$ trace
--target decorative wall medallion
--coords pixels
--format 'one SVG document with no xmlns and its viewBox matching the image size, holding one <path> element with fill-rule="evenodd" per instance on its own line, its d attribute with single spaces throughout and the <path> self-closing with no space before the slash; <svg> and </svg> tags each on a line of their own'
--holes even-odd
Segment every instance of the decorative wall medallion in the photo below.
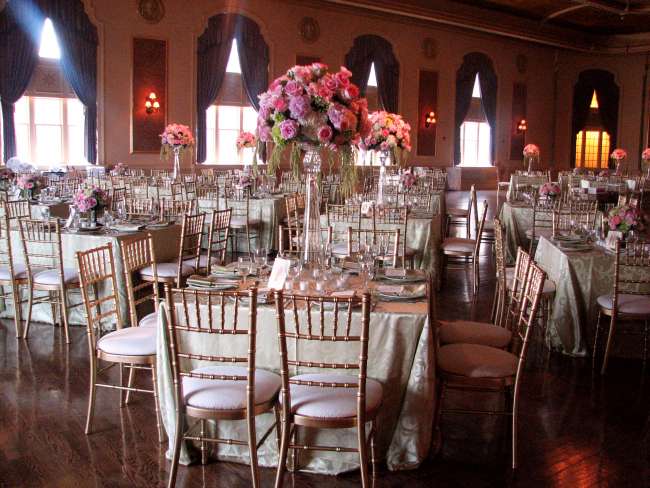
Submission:
<svg viewBox="0 0 650 488">
<path fill-rule="evenodd" d="M 298 27 L 300 35 L 303 41 L 307 43 L 314 43 L 319 39 L 320 35 L 320 27 L 317 20 L 312 17 L 304 17 L 299 23 Z"/>
<path fill-rule="evenodd" d="M 528 60 L 526 55 L 522 54 L 518 54 L 516 58 L 516 66 L 519 73 L 522 74 L 526 73 L 527 69 Z"/>
<path fill-rule="evenodd" d="M 156 23 L 160 22 L 163 18 L 165 14 L 165 9 L 164 5 L 163 0 L 138 0 L 138 11 L 143 19 L 150 23 Z"/>
<path fill-rule="evenodd" d="M 422 53 L 426 58 L 431 59 L 436 59 L 438 49 L 436 40 L 430 37 L 428 37 L 423 40 L 422 45 Z"/>
</svg>

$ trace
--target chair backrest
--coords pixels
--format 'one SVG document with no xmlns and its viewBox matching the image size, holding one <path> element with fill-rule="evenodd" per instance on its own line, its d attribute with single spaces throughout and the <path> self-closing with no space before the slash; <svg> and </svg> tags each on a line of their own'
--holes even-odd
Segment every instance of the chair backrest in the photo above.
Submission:
<svg viewBox="0 0 650 488">
<path fill-rule="evenodd" d="M 3 202 L 2 206 L 2 210 L 0 213 L 0 265 L 8 270 L 10 279 L 13 280 L 15 276 L 13 254 L 11 238 L 11 231 L 10 220 L 6 208 L 6 202 Z"/>
<path fill-rule="evenodd" d="M 161 220 L 172 219 L 177 219 L 184 215 L 194 213 L 196 209 L 196 200 L 185 200 L 187 201 L 168 199 L 159 199 L 160 215 Z"/>
<path fill-rule="evenodd" d="M 153 239 L 150 233 L 143 236 L 139 236 L 126 240 L 120 240 L 120 249 L 123 263 L 125 280 L 127 287 L 127 294 L 131 326 L 137 326 L 139 322 L 137 310 L 139 305 L 151 301 L 155 311 L 158 311 L 160 298 L 157 280 L 157 269 Z M 136 280 L 138 272 L 145 268 L 150 268 L 153 281 Z"/>
<path fill-rule="evenodd" d="M 250 215 L 250 191 L 246 188 L 240 188 L 230 187 L 225 193 L 225 208 L 229 208 L 232 210 L 231 217 L 244 218 L 248 223 Z"/>
<path fill-rule="evenodd" d="M 403 248 L 403 240 L 400 240 L 401 230 L 399 227 L 391 230 L 381 229 L 353 229 L 348 226 L 348 236 L 347 240 L 348 256 L 352 256 L 361 250 L 363 246 L 377 246 L 378 258 L 386 265 L 393 267 L 397 267 L 399 262 L 404 268 L 405 262 Z"/>
<path fill-rule="evenodd" d="M 340 223 L 347 224 L 354 228 L 360 229 L 361 217 L 361 204 L 349 204 L 337 205 L 329 204 L 327 207 L 327 223 L 328 227 L 333 224 Z"/>
<path fill-rule="evenodd" d="M 7 216 L 10 220 L 23 218 L 31 218 L 31 213 L 30 204 L 28 200 L 14 200 L 12 201 L 7 201 L 4 205 L 5 211 Z"/>
<path fill-rule="evenodd" d="M 178 270 L 177 281 L 180 287 L 180 282 L 182 274 L 182 267 L 184 263 L 193 266 L 197 271 L 199 268 L 199 263 L 203 238 L 205 230 L 204 228 L 206 213 L 202 213 L 194 215 L 183 215 L 182 228 L 179 250 Z"/>
<path fill-rule="evenodd" d="M 482 235 L 488 208 L 488 204 L 487 200 L 484 200 L 481 210 L 481 215 L 480 219 L 476 228 L 476 241 L 475 245 L 474 258 L 476 259 L 478 258 L 481 242 Z"/>
<path fill-rule="evenodd" d="M 154 198 L 133 198 L 129 197 L 124 199 L 124 206 L 125 212 L 128 218 L 135 217 L 150 217 L 155 216 L 158 212 Z"/>
<path fill-rule="evenodd" d="M 19 221 L 24 257 L 30 279 L 37 272 L 45 270 L 54 269 L 58 272 L 61 285 L 64 281 L 61 236 L 58 219 L 46 220 L 39 220 L 23 218 Z"/>
<path fill-rule="evenodd" d="M 172 200 L 184 200 L 183 196 L 184 186 L 182 182 L 172 182 L 170 186 Z"/>
<path fill-rule="evenodd" d="M 519 354 L 519 362 L 518 375 L 525 360 L 528 347 L 532 334 L 533 329 L 538 320 L 537 313 L 546 277 L 546 273 L 535 263 L 531 262 L 527 273 L 528 277 L 527 281 L 522 293 L 522 298 L 518 315 L 517 320 L 513 328 L 513 342 L 511 346 L 511 351 Z"/>
<path fill-rule="evenodd" d="M 207 273 L 210 274 L 211 270 L 212 262 L 214 258 L 218 259 L 218 265 L 224 265 L 228 243 L 230 224 L 232 209 L 220 210 L 222 211 L 214 210 L 211 213 L 211 219 L 209 229 L 207 255 Z"/>
<path fill-rule="evenodd" d="M 283 256 L 289 255 L 299 257 L 300 255 L 301 245 L 299 235 L 294 228 L 280 225 L 278 227 L 278 255 Z"/>
<path fill-rule="evenodd" d="M 395 251 L 401 260 L 403 266 L 405 266 L 406 244 L 406 240 L 408 224 L 409 212 L 407 207 L 377 207 L 373 205 L 372 212 L 373 225 L 372 227 L 374 231 L 383 230 L 389 230 L 394 229 L 399 230 L 398 236 L 398 247 Z"/>
<path fill-rule="evenodd" d="M 468 218 L 469 220 L 473 214 L 474 222 L 474 226 L 478 231 L 478 222 L 479 218 L 478 213 L 478 206 L 477 195 L 475 185 L 471 185 L 470 192 L 470 199 L 468 203 Z"/>
<path fill-rule="evenodd" d="M 197 198 L 197 185 L 195 180 L 191 180 L 189 181 L 185 181 L 184 183 L 184 187 L 185 199 L 190 200 Z"/>
<path fill-rule="evenodd" d="M 176 404 L 182 406 L 182 378 L 186 377 L 203 379 L 247 382 L 247 407 L 251 412 L 254 406 L 257 309 L 257 288 L 252 288 L 246 291 L 224 291 L 181 289 L 167 289 L 165 300 L 169 320 L 167 330 L 172 358 Z M 243 365 L 247 370 L 247 375 L 236 375 L 212 374 L 208 371 L 196 371 L 197 366 L 216 366 L 225 364 L 232 366 Z M 219 343 L 208 351 L 204 350 L 202 338 L 214 337 L 214 333 L 220 336 Z"/>
<path fill-rule="evenodd" d="M 506 290 L 507 285 L 506 280 L 505 244 L 504 239 L 504 231 L 500 219 L 496 218 L 493 221 L 494 229 L 495 251 L 496 273 L 498 284 L 500 290 Z M 497 325 L 502 325 L 502 323 L 498 323 Z M 504 316 L 501 313 L 501 318 Z"/>
<path fill-rule="evenodd" d="M 119 296 L 117 289 L 115 270 L 115 265 L 111 242 L 107 245 L 76 253 L 77 263 L 82 295 L 87 319 L 87 327 L 89 346 L 91 352 L 95 350 L 96 343 L 104 330 L 121 329 L 123 325 L 119 303 Z M 101 288 L 101 297 L 98 293 Z"/>
<path fill-rule="evenodd" d="M 522 301 L 524 288 L 527 282 L 530 265 L 532 260 L 529 254 L 520 247 L 517 250 L 516 261 L 512 278 L 512 283 L 508 299 L 505 321 L 504 326 L 511 329 L 518 319 L 520 309 Z"/>
<path fill-rule="evenodd" d="M 332 370 L 357 371 L 357 415 L 359 424 L 365 422 L 365 407 L 370 311 L 370 293 L 365 293 L 360 297 L 341 298 L 337 297 L 307 296 L 290 293 L 285 294 L 281 291 L 274 291 L 280 349 L 282 387 L 281 391 L 283 408 L 291 404 L 290 393 L 290 385 L 307 385 L 324 388 L 350 387 L 354 384 L 326 381 L 315 383 L 292 378 L 292 371 L 303 370 Z M 337 362 L 323 361 L 325 354 L 335 358 Z M 361 309 L 360 314 L 353 310 L 360 305 Z"/>
<path fill-rule="evenodd" d="M 110 206 L 112 211 L 116 210 L 119 203 L 122 202 L 126 199 L 127 191 L 126 187 L 119 188 L 114 188 L 111 193 L 111 201 Z"/>
<path fill-rule="evenodd" d="M 616 253 L 614 277 L 612 313 L 615 317 L 618 313 L 619 294 L 643 295 L 650 296 L 650 251 L 649 244 L 646 240 L 641 240 L 633 243 L 628 242 L 625 248 L 621 248 L 621 241 L 616 241 Z"/>
</svg>

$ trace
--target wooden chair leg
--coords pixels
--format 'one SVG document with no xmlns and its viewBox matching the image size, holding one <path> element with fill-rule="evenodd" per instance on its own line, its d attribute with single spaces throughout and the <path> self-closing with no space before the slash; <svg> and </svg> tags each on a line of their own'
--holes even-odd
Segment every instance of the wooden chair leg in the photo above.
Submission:
<svg viewBox="0 0 650 488">
<path fill-rule="evenodd" d="M 615 330 L 616 326 L 615 322 L 615 318 L 612 314 L 610 321 L 610 325 L 606 345 L 603 360 L 601 371 L 601 375 L 605 374 L 608 363 L 608 359 Z"/>
<path fill-rule="evenodd" d="M 377 477 L 378 466 L 378 462 L 376 450 L 376 444 L 375 440 L 376 436 L 376 419 L 371 422 L 370 448 L 371 463 L 372 473 L 372 477 L 375 478 Z"/>
<path fill-rule="evenodd" d="M 92 421 L 94 413 L 94 407 L 96 392 L 96 381 L 97 369 L 96 362 L 97 360 L 91 352 L 90 365 L 90 381 L 88 402 L 87 411 L 87 416 L 85 428 L 85 434 L 90 434 L 91 430 Z"/>
<path fill-rule="evenodd" d="M 207 464 L 207 444 L 205 440 L 206 431 L 205 427 L 206 423 L 205 419 L 200 419 L 200 436 L 201 440 L 200 442 L 201 462 L 202 466 Z"/>
<path fill-rule="evenodd" d="M 65 336 L 65 340 L 66 344 L 70 344 L 69 330 L 68 315 L 68 308 L 67 291 L 64 287 L 60 292 L 61 296 L 61 300 L 63 316 L 63 323 Z"/>
<path fill-rule="evenodd" d="M 177 474 L 180 455 L 181 445 L 183 434 L 183 416 L 180 405 L 177 405 L 176 420 L 174 439 L 173 452 L 170 469 L 170 473 L 168 483 L 168 488 L 172 488 L 175 486 Z"/>
<path fill-rule="evenodd" d="M 249 448 L 250 463 L 252 484 L 253 488 L 258 488 L 260 484 L 259 475 L 258 463 L 257 442 L 256 433 L 255 416 L 254 412 L 250 411 L 247 414 L 247 428 Z"/>
<path fill-rule="evenodd" d="M 599 310 L 597 318 L 596 328 L 595 333 L 593 349 L 592 354 L 592 370 L 595 370 L 596 366 L 598 348 L 598 344 L 601 324 L 602 311 Z"/>
<path fill-rule="evenodd" d="M 360 422 L 357 427 L 358 431 L 358 445 L 360 468 L 361 480 L 361 484 L 363 488 L 370 488 L 370 483 L 368 477 L 368 461 L 367 442 L 365 428 L 365 422 Z"/>
<path fill-rule="evenodd" d="M 152 386 L 154 397 L 154 405 L 155 411 L 158 436 L 159 443 L 163 444 L 164 440 L 163 424 L 162 426 L 160 407 L 157 386 L 157 372 L 155 362 L 152 366 Z"/>
<path fill-rule="evenodd" d="M 34 290 L 32 286 L 29 286 L 28 305 L 27 319 L 26 322 L 23 334 L 23 339 L 27 339 L 28 337 L 29 328 L 31 323 Z"/>
<path fill-rule="evenodd" d="M 129 373 L 127 382 L 127 386 L 132 389 L 135 373 L 135 369 L 132 367 L 129 368 Z M 125 397 L 124 404 L 128 405 L 130 403 L 131 395 L 131 391 L 127 390 L 126 393 Z"/>
<path fill-rule="evenodd" d="M 282 415 L 281 436 L 281 440 L 277 470 L 276 471 L 275 488 L 281 488 L 283 484 L 283 479 L 286 466 L 287 457 L 290 438 L 290 430 L 291 426 L 288 420 L 283 413 Z"/>
<path fill-rule="evenodd" d="M 11 288 L 13 304 L 14 306 L 14 319 L 16 338 L 20 338 L 21 336 L 22 323 L 21 322 L 21 299 L 20 286 L 14 283 Z"/>
</svg>

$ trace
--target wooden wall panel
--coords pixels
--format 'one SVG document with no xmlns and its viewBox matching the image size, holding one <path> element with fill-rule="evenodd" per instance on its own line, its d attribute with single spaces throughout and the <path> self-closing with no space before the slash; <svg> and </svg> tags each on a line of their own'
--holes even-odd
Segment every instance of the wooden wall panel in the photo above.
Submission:
<svg viewBox="0 0 650 488">
<path fill-rule="evenodd" d="M 303 55 L 298 54 L 297 56 L 296 54 L 296 64 L 299 65 L 308 65 L 316 62 L 320 62 L 321 61 L 321 57 L 317 56 Z"/>
<path fill-rule="evenodd" d="M 436 132 L 437 124 L 432 124 L 427 128 L 425 124 L 426 114 L 433 111 L 438 118 L 437 105 L 438 73 L 437 72 L 421 70 L 419 74 L 419 92 L 418 101 L 417 124 L 412 124 L 417 126 L 417 155 L 424 156 L 434 156 L 436 149 Z"/>
<path fill-rule="evenodd" d="M 518 132 L 518 125 L 522 118 L 527 120 L 526 112 L 527 86 L 523 83 L 514 82 L 513 86 L 512 109 L 511 131 L 510 150 L 510 160 L 519 160 L 523 158 L 523 149 L 525 145 L 525 132 Z"/>
<path fill-rule="evenodd" d="M 163 132 L 166 124 L 167 102 L 167 42 L 164 40 L 133 38 L 133 47 L 132 112 L 131 153 L 157 153 L 160 149 L 160 141 L 159 134 Z M 152 91 L 156 94 L 161 107 L 158 112 L 147 114 L 144 103 L 147 97 Z"/>
</svg>

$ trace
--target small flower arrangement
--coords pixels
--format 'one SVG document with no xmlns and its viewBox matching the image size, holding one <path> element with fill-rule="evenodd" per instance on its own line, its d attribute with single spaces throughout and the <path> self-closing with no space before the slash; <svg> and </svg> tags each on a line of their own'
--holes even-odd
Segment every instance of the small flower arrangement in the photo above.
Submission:
<svg viewBox="0 0 650 488">
<path fill-rule="evenodd" d="M 608 178 L 610 175 L 610 171 L 606 169 L 603 169 L 605 170 L 601 170 L 598 174 L 598 177 L 603 178 Z"/>
<path fill-rule="evenodd" d="M 647 147 L 642 153 L 641 160 L 646 163 L 650 162 L 650 147 Z"/>
<path fill-rule="evenodd" d="M 247 174 L 243 174 L 239 177 L 238 181 L 237 186 L 242 189 L 251 187 L 253 183 L 254 178 L 251 176 Z"/>
<path fill-rule="evenodd" d="M 397 153 L 396 149 L 402 150 L 410 152 L 411 148 L 410 141 L 410 133 L 411 127 L 400 115 L 391 113 L 384 111 L 377 111 L 369 114 L 370 130 L 368 136 L 362 139 L 359 145 L 362 149 L 369 150 L 391 151 L 401 159 L 401 151 Z"/>
<path fill-rule="evenodd" d="M 400 177 L 400 184 L 404 190 L 408 190 L 412 188 L 417 182 L 418 177 L 410 170 L 409 170 L 402 173 Z"/>
<path fill-rule="evenodd" d="M 546 182 L 540 187 L 539 192 L 540 196 L 553 199 L 561 195 L 561 188 L 559 184 L 552 182 Z"/>
<path fill-rule="evenodd" d="M 236 140 L 236 146 L 239 151 L 246 148 L 255 148 L 257 144 L 257 139 L 254 133 L 244 131 L 239 134 Z"/>
<path fill-rule="evenodd" d="M 641 230 L 642 226 L 642 222 L 641 215 L 638 209 L 633 208 L 628 205 L 622 205 L 611 209 L 608 215 L 608 224 L 610 230 L 622 232 L 624 234 L 631 230 Z"/>
<path fill-rule="evenodd" d="M 0 181 L 8 181 L 13 180 L 14 176 L 15 178 L 15 173 L 9 168 L 5 166 L 1 167 L 0 168 Z"/>
<path fill-rule="evenodd" d="M 26 173 L 28 174 L 23 174 L 17 179 L 16 183 L 17 187 L 21 190 L 21 193 L 24 198 L 33 198 L 41 186 L 41 182 L 40 178 L 36 175 L 31 173 Z"/>
<path fill-rule="evenodd" d="M 624 149 L 618 148 L 617 148 L 611 153 L 610 157 L 614 160 L 619 162 L 627 158 L 627 153 Z"/>
<path fill-rule="evenodd" d="M 540 150 L 538 146 L 534 144 L 529 144 L 524 147 L 523 152 L 524 157 L 529 158 L 538 158 L 540 155 Z"/>
<path fill-rule="evenodd" d="M 80 212 L 87 212 L 93 210 L 101 210 L 109 204 L 109 196 L 105 191 L 95 186 L 84 189 L 80 189 L 74 198 L 73 203 Z"/>
<path fill-rule="evenodd" d="M 125 175 L 128 168 L 126 164 L 125 164 L 121 162 L 114 166 L 110 172 L 111 175 L 116 176 L 121 176 Z"/>
</svg>

